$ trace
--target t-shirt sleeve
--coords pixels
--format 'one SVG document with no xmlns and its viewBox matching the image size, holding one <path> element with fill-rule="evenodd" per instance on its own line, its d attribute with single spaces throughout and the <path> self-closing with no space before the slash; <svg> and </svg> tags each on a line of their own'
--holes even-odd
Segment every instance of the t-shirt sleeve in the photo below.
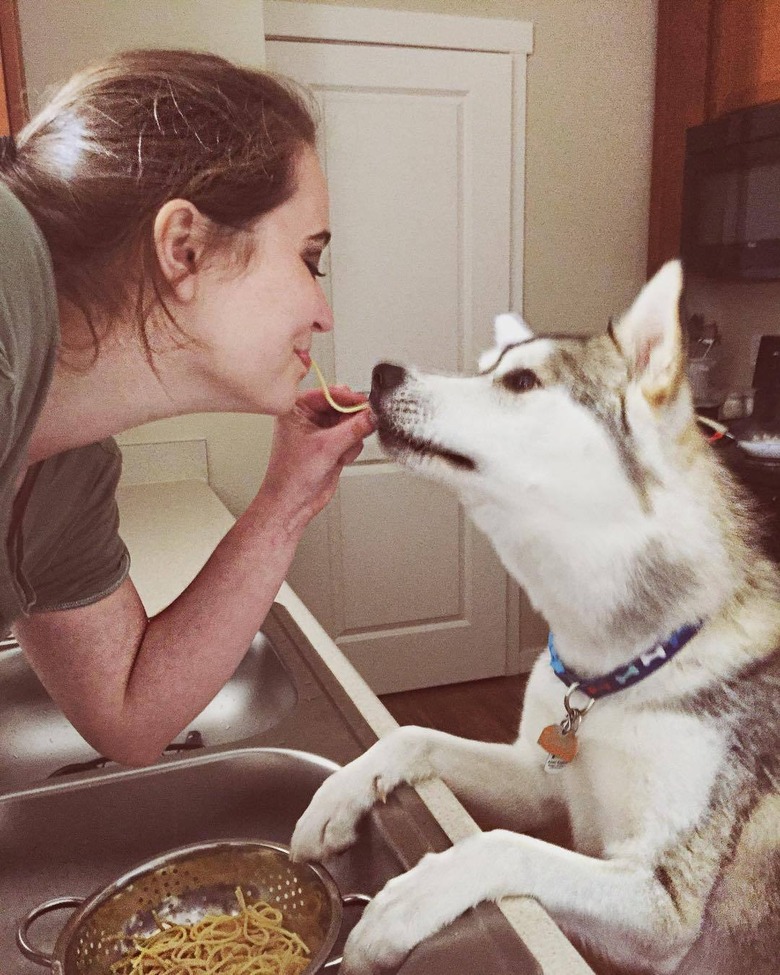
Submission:
<svg viewBox="0 0 780 975">
<path fill-rule="evenodd" d="M 30 215 L 0 180 L 0 418 L 0 600 L 0 634 L 27 609 L 30 594 L 20 582 L 16 566 L 17 537 L 9 538 L 14 513 L 16 509 L 17 481 L 25 468 L 28 443 L 46 399 L 57 357 L 58 335 L 58 311 L 56 290 L 50 256 L 42 234 Z"/>
<path fill-rule="evenodd" d="M 119 514 L 115 494 L 121 470 L 121 454 L 113 439 L 50 458 L 35 485 L 25 517 L 25 539 L 24 572 L 36 597 L 30 613 L 76 608 L 97 602 L 116 590 L 128 575 L 130 564 L 129 553 L 119 534 Z"/>
</svg>

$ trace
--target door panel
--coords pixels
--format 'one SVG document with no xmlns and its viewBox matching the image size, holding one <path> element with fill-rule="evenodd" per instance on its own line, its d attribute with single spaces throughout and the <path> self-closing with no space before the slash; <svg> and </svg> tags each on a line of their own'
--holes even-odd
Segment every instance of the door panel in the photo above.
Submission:
<svg viewBox="0 0 780 975">
<path fill-rule="evenodd" d="M 463 617 L 462 584 L 462 529 L 458 502 L 452 494 L 387 465 L 381 473 L 373 473 L 370 467 L 357 467 L 345 477 L 341 486 L 342 522 L 344 553 L 344 633 L 372 629 L 380 620 L 382 625 L 413 624 L 425 619 L 429 624 Z M 409 566 L 416 566 L 418 571 L 410 572 Z"/>
<path fill-rule="evenodd" d="M 339 285 L 333 296 L 335 321 L 365 325 L 336 330 L 334 341 L 340 378 L 358 388 L 364 388 L 374 363 L 386 357 L 456 372 L 461 366 L 462 347 L 454 340 L 453 325 L 460 321 L 460 240 L 459 210 L 462 206 L 460 118 L 462 101 L 458 96 L 335 92 L 326 98 L 327 177 L 333 200 L 333 231 L 340 244 L 333 250 L 332 275 Z M 355 171 L 372 174 L 371 180 L 354 178 Z"/>
<path fill-rule="evenodd" d="M 268 66 L 303 82 L 314 91 L 321 111 L 320 151 L 329 184 L 333 238 L 326 270 L 336 325 L 333 335 L 318 337 L 314 350 L 331 380 L 367 390 L 373 365 L 384 358 L 442 372 L 473 369 L 479 351 L 490 343 L 494 315 L 508 309 L 510 269 L 511 102 L 512 68 L 509 55 L 458 51 L 279 41 L 268 41 Z M 344 471 L 337 497 L 309 529 L 290 573 L 290 582 L 378 693 L 505 673 L 507 651 L 507 577 L 490 547 L 465 518 L 455 497 L 435 484 L 415 478 L 384 458 L 376 443 L 369 443 L 358 463 Z"/>
</svg>

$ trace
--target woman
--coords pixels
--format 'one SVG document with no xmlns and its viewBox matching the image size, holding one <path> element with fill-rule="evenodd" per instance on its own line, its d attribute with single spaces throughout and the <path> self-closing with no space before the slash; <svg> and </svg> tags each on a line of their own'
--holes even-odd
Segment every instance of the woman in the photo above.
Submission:
<svg viewBox="0 0 780 975">
<path fill-rule="evenodd" d="M 355 459 L 374 424 L 369 410 L 338 418 L 319 391 L 298 395 L 298 384 L 309 370 L 311 335 L 332 329 L 332 316 L 319 282 L 319 260 L 329 238 L 327 191 L 314 149 L 315 127 L 304 100 L 288 84 L 213 56 L 180 51 L 142 51 L 122 54 L 75 76 L 22 132 L 0 161 L 0 471 L 0 529 L 8 543 L 0 554 L 0 624 L 13 630 L 45 687 L 82 735 L 100 752 L 126 765 L 152 762 L 229 679 L 274 600 L 307 522 L 331 499 L 342 467 Z M 277 416 L 271 460 L 257 496 L 186 591 L 162 613 L 148 620 L 131 580 L 114 497 L 121 462 L 111 435 L 157 418 L 202 411 L 253 411 Z M 356 404 L 364 398 L 343 387 L 336 392 L 343 403 Z"/>
</svg>

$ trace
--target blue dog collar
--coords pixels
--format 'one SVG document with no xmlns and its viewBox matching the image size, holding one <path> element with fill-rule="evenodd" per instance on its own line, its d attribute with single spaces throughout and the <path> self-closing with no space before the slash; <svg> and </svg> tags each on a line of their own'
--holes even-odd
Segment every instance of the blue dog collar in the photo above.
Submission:
<svg viewBox="0 0 780 975">
<path fill-rule="evenodd" d="M 611 694 L 637 683 L 657 670 L 675 656 L 701 629 L 704 622 L 700 621 L 695 624 L 686 625 L 675 632 L 667 641 L 657 644 L 641 654 L 628 664 L 619 667 L 605 675 L 595 678 L 584 678 L 567 668 L 561 660 L 555 648 L 553 634 L 549 633 L 548 644 L 552 669 L 562 682 L 569 687 L 576 684 L 578 689 L 594 700 Z"/>
</svg>

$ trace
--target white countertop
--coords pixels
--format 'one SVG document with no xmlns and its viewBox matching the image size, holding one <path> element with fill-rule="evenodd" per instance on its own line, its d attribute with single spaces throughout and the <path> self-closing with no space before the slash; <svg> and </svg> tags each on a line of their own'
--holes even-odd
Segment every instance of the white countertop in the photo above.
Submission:
<svg viewBox="0 0 780 975">
<path fill-rule="evenodd" d="M 118 492 L 122 536 L 132 556 L 131 576 L 149 615 L 154 615 L 176 598 L 205 563 L 218 542 L 234 523 L 234 518 L 205 481 L 187 480 L 121 486 Z M 277 602 L 285 606 L 309 641 L 344 688 L 379 738 L 399 725 L 295 593 L 285 582 L 278 593 Z M 541 906 L 529 897 L 511 897 L 499 901 L 499 907 L 541 965 L 545 975 L 594 975 Z M 478 831 L 479 827 L 441 780 L 430 780 L 415 788 L 452 843 Z"/>
</svg>

